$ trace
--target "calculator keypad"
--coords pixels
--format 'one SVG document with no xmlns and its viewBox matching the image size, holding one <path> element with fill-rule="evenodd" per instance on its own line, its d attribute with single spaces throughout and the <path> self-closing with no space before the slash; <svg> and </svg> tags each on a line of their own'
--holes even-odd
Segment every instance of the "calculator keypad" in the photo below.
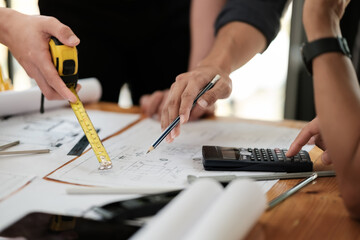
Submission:
<svg viewBox="0 0 360 240">
<path fill-rule="evenodd" d="M 244 160 L 256 162 L 262 161 L 260 162 L 302 162 L 311 161 L 304 151 L 300 151 L 299 153 L 292 157 L 286 157 L 286 155 L 287 149 L 273 148 L 275 149 L 253 148 L 240 148 L 239 151 L 239 160 Z"/>
</svg>

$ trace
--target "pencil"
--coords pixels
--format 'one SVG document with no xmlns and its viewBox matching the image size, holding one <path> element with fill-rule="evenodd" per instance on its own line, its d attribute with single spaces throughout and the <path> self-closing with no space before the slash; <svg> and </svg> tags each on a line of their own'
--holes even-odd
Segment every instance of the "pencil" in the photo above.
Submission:
<svg viewBox="0 0 360 240">
<path fill-rule="evenodd" d="M 188 175 L 187 178 L 188 183 L 192 183 L 198 179 L 206 178 L 210 178 L 220 182 L 223 183 L 228 183 L 236 179 L 249 179 L 249 178 L 255 181 L 277 180 L 280 179 L 293 179 L 309 177 L 316 173 L 318 177 L 333 177 L 336 175 L 334 171 L 330 170 L 331 171 L 325 171 L 307 172 L 285 173 L 271 173 L 259 175 L 242 176 L 230 175 L 207 176 L 202 176 Z"/>
<path fill-rule="evenodd" d="M 267 209 L 268 210 L 272 209 L 274 207 L 284 200 L 289 197 L 308 184 L 317 178 L 318 176 L 315 172 L 314 174 L 310 176 L 311 177 L 305 179 L 295 186 L 277 197 L 271 201 L 269 203 Z"/>
<path fill-rule="evenodd" d="M 180 121 L 180 116 L 176 116 L 178 117 L 165 129 L 161 135 L 148 150 L 147 153 L 148 153 L 156 148 L 162 141 L 174 128 Z M 192 108 L 196 105 L 197 100 L 206 92 L 212 88 L 220 78 L 220 75 L 217 74 L 205 87 L 196 97 L 193 103 Z"/>
<path fill-rule="evenodd" d="M 9 148 L 13 146 L 21 144 L 20 143 L 20 141 L 16 141 L 3 145 L 0 146 L 0 150 L 3 150 Z"/>
<path fill-rule="evenodd" d="M 51 151 L 48 149 L 41 149 L 37 150 L 30 150 L 14 151 L 10 151 L 0 152 L 0 155 L 6 155 L 23 154 L 35 154 L 48 153 Z"/>
</svg>

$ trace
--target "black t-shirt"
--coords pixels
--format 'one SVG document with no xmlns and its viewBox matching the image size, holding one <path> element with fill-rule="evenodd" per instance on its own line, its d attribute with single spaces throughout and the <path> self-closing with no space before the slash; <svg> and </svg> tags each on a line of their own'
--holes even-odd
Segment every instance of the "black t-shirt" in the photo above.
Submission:
<svg viewBox="0 0 360 240">
<path fill-rule="evenodd" d="M 276 36 L 279 30 L 280 26 L 280 19 L 286 7 L 290 1 L 288 0 L 228 0 L 225 5 L 218 17 L 215 25 L 217 31 L 223 26 L 228 23 L 234 21 L 238 21 L 245 22 L 257 28 L 263 33 L 267 40 L 268 46 Z"/>
</svg>

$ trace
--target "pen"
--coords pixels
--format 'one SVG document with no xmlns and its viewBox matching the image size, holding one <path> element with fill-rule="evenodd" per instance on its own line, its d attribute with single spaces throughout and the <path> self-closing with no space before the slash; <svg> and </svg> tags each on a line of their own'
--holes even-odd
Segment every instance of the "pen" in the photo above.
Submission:
<svg viewBox="0 0 360 240">
<path fill-rule="evenodd" d="M 177 116 L 177 117 L 164 131 L 161 135 L 155 142 L 148 150 L 147 153 L 148 153 L 156 148 L 161 142 L 173 129 L 180 121 L 180 116 Z M 216 82 L 220 79 L 220 75 L 217 74 L 212 80 L 212 81 L 208 83 L 205 87 L 196 97 L 193 103 L 192 108 L 195 106 L 197 101 L 203 94 L 214 86 Z"/>
<path fill-rule="evenodd" d="M 267 209 L 268 210 L 272 209 L 274 207 L 284 200 L 292 195 L 305 186 L 317 178 L 318 176 L 315 172 L 314 174 L 310 176 L 311 177 L 305 179 L 295 186 L 277 197 L 269 202 Z"/>
<path fill-rule="evenodd" d="M 198 179 L 205 178 L 211 178 L 222 183 L 228 183 L 233 180 L 238 179 L 251 179 L 257 181 L 275 180 L 280 179 L 291 179 L 302 178 L 311 176 L 315 173 L 320 177 L 332 177 L 336 176 L 335 171 L 329 170 L 331 171 L 325 171 L 307 172 L 285 173 L 272 173 L 259 175 L 243 176 L 230 175 L 208 176 L 202 176 L 188 175 L 187 178 L 188 183 L 191 183 Z"/>
<path fill-rule="evenodd" d="M 19 145 L 20 143 L 20 141 L 16 141 L 3 145 L 0 146 L 0 150 L 3 150 L 9 148 L 13 146 Z"/>
</svg>

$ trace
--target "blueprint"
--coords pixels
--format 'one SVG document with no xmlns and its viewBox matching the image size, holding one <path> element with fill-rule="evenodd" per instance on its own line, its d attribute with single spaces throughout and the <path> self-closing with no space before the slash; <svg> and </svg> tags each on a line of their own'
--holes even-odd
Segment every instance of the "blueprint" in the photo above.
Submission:
<svg viewBox="0 0 360 240">
<path fill-rule="evenodd" d="M 8 155 L 0 156 L 0 169 L 9 172 L 42 176 L 50 171 L 59 167 L 75 157 L 66 155 L 84 135 L 83 131 L 73 111 L 69 108 L 62 108 L 57 110 L 47 111 L 43 114 L 38 113 L 26 114 L 0 120 L 0 145 L 20 140 L 20 144 L 7 150 L 22 150 L 45 149 L 50 149 L 50 153 L 46 154 L 26 155 Z M 137 114 L 122 114 L 92 110 L 88 110 L 88 114 L 96 129 L 100 129 L 99 134 L 101 140 L 115 133 L 138 119 L 141 116 Z"/>
<path fill-rule="evenodd" d="M 234 147 L 241 147 L 288 148 L 300 130 L 295 129 L 237 122 L 227 122 L 203 120 L 186 124 L 181 127 L 181 135 L 173 142 L 169 144 L 164 141 L 154 150 L 146 155 L 146 151 L 161 134 L 159 122 L 151 119 L 145 119 L 121 134 L 103 142 L 113 163 L 113 168 L 106 171 L 97 170 L 98 163 L 94 155 L 89 152 L 59 169 L 48 176 L 48 178 L 70 183 L 95 186 L 132 187 L 186 187 L 187 175 L 191 174 L 196 176 L 229 174 L 240 175 L 261 174 L 252 172 L 237 172 L 205 171 L 202 164 L 201 145 L 216 145 Z M 311 150 L 310 145 L 307 150 Z"/>
</svg>

